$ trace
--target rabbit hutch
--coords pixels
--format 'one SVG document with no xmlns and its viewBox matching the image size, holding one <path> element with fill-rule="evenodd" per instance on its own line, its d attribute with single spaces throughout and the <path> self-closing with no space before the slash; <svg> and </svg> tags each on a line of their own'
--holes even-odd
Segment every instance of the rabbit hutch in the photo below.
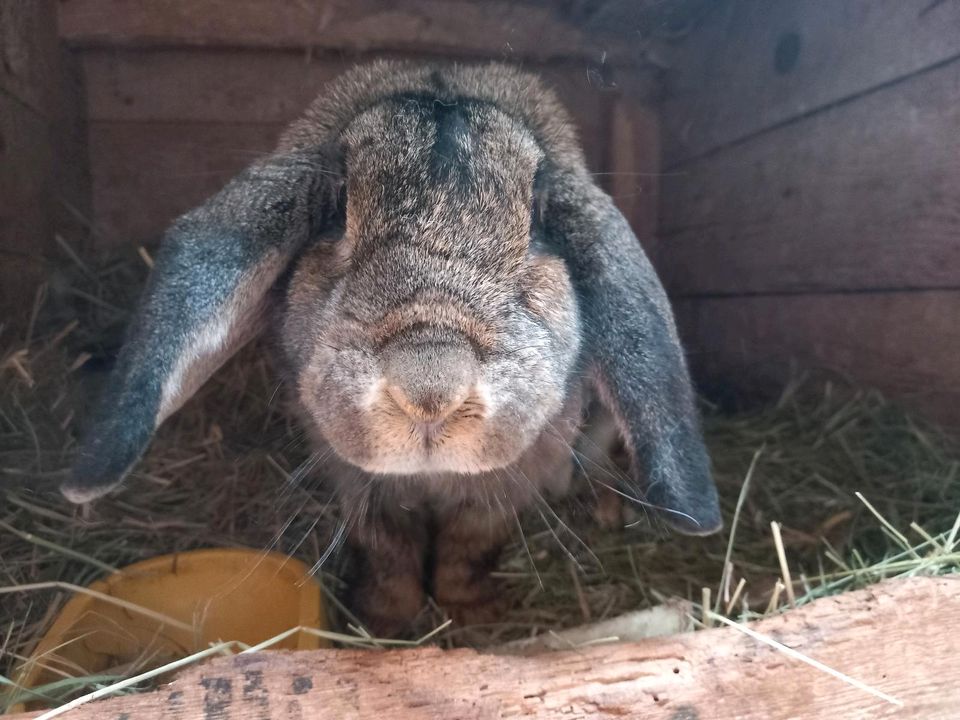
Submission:
<svg viewBox="0 0 960 720">
<path fill-rule="evenodd" d="M 960 712 L 960 489 L 960 3 L 950 0 L 132 0 L 0 0 L 0 712 L 26 718 L 558 718 L 948 718 Z M 322 473 L 285 405 L 264 337 L 242 349 L 160 430 L 124 488 L 90 504 L 71 505 L 58 492 L 168 225 L 275 147 L 282 132 L 341 72 L 377 58 L 511 63 L 540 76 L 568 109 L 592 174 L 630 224 L 665 287 L 696 388 L 725 525 L 711 537 L 682 537 L 665 530 L 601 482 L 575 501 L 521 517 L 492 574 L 502 590 L 496 618 L 465 626 L 428 600 L 407 640 L 378 639 L 362 627 L 347 606 L 336 504 L 313 478 Z M 208 618 L 152 602 L 187 590 L 151 590 L 127 596 L 115 589 L 129 565 L 172 557 L 172 576 L 214 550 L 206 614 L 246 612 L 253 618 L 198 630 Z M 94 667 L 72 652 L 98 635 L 90 618 L 109 618 L 111 636 L 133 637 L 129 618 L 146 618 L 182 632 L 181 653 L 150 645 L 101 653 Z M 216 604 L 255 572 L 229 568 L 243 548 L 255 552 L 269 593 Z"/>
</svg>

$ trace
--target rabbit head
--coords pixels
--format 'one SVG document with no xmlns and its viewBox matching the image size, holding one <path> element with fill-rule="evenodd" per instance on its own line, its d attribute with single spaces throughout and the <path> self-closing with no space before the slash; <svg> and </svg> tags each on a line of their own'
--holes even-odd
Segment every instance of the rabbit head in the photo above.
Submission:
<svg viewBox="0 0 960 720">
<path fill-rule="evenodd" d="M 617 420 L 633 461 L 633 484 L 674 526 L 691 533 L 713 532 L 719 525 L 717 498 L 699 428 L 690 382 L 666 296 L 629 225 L 587 172 L 570 121 L 552 94 L 533 76 L 500 64 L 469 66 L 380 62 L 356 69 L 332 85 L 283 136 L 275 153 L 252 166 L 204 205 L 177 221 L 166 236 L 137 319 L 115 370 L 117 377 L 63 490 L 74 501 L 90 500 L 118 484 L 143 452 L 155 428 L 182 404 L 221 363 L 266 325 L 278 326 L 307 423 L 344 461 L 375 474 L 466 476 L 509 466 L 542 434 L 586 376 Z"/>
<path fill-rule="evenodd" d="M 343 459 L 374 473 L 477 473 L 514 463 L 561 407 L 573 374 L 579 339 L 574 293 L 562 261 L 538 247 L 535 175 L 544 155 L 530 129 L 498 108 L 484 101 L 426 96 L 388 98 L 357 116 L 340 135 L 345 183 L 344 230 L 304 251 L 290 284 L 284 331 L 285 345 L 295 364 L 299 400 L 315 428 Z"/>
</svg>

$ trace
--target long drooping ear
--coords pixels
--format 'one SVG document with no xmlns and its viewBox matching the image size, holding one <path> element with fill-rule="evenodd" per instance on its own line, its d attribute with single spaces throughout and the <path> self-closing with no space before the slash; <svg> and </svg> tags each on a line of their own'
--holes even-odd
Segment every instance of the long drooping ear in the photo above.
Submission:
<svg viewBox="0 0 960 720">
<path fill-rule="evenodd" d="M 624 217 L 585 172 L 554 172 L 551 178 L 548 207 L 544 219 L 547 233 L 562 250 L 578 294 L 585 347 L 601 398 L 618 420 L 633 462 L 633 475 L 645 497 L 675 529 L 690 534 L 710 534 L 722 526 L 716 489 L 711 476 L 709 458 L 702 438 L 694 394 L 667 297 L 653 269 Z"/>
<path fill-rule="evenodd" d="M 151 278 L 87 437 L 82 442 L 69 479 L 60 488 L 69 500 L 83 502 L 99 497 L 118 485 L 141 456 L 159 424 L 185 402 L 218 367 L 261 330 L 268 292 L 295 254 L 326 219 L 329 197 L 319 179 L 323 177 L 319 155 L 297 153 L 267 158 L 251 166 L 205 204 L 181 217 L 168 231 L 162 243 Z"/>
</svg>

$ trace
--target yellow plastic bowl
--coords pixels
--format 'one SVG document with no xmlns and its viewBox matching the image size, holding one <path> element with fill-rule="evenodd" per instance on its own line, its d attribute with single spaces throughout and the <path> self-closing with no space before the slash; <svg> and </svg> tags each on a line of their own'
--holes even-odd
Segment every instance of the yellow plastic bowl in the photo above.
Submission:
<svg viewBox="0 0 960 720">
<path fill-rule="evenodd" d="M 193 654 L 221 641 L 238 641 L 253 646 L 298 626 L 325 628 L 325 620 L 320 588 L 303 563 L 279 554 L 236 549 L 208 549 L 163 556 L 139 562 L 89 586 L 90 590 L 172 619 L 173 623 L 90 594 L 76 594 L 68 602 L 18 674 L 17 681 L 22 687 L 36 688 L 64 677 L 141 672 Z M 299 632 L 270 647 L 274 648 L 312 649 L 329 644 L 314 635 Z"/>
</svg>

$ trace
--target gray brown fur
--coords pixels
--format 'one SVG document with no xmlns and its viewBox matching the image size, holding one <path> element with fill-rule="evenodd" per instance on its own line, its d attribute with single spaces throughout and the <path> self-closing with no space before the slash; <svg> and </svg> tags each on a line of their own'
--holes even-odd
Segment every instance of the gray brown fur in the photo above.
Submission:
<svg viewBox="0 0 960 720">
<path fill-rule="evenodd" d="M 457 612 L 485 603 L 492 594 L 486 571 L 520 510 L 567 489 L 583 401 L 594 392 L 614 416 L 632 460 L 632 477 L 621 491 L 658 507 L 666 521 L 685 532 L 710 533 L 721 525 L 688 373 L 664 291 L 626 222 L 587 172 L 571 122 L 555 98 L 534 76 L 500 64 L 469 66 L 381 62 L 355 69 L 333 84 L 283 136 L 277 151 L 173 228 L 117 373 L 118 396 L 109 397 L 66 492 L 81 501 L 113 488 L 145 447 L 155 426 L 248 337 L 252 318 L 270 311 L 281 330 L 285 359 L 296 381 L 296 400 L 319 453 L 332 449 L 325 473 L 334 478 L 350 518 L 350 538 L 364 552 L 366 573 L 357 583 L 362 609 L 382 628 L 395 629 L 419 608 L 425 586 Z M 125 420 L 136 432 L 117 435 L 118 408 L 140 408 Z M 284 300 L 270 308 L 266 290 L 275 280 Z M 433 542 L 433 568 L 423 564 Z"/>
</svg>

